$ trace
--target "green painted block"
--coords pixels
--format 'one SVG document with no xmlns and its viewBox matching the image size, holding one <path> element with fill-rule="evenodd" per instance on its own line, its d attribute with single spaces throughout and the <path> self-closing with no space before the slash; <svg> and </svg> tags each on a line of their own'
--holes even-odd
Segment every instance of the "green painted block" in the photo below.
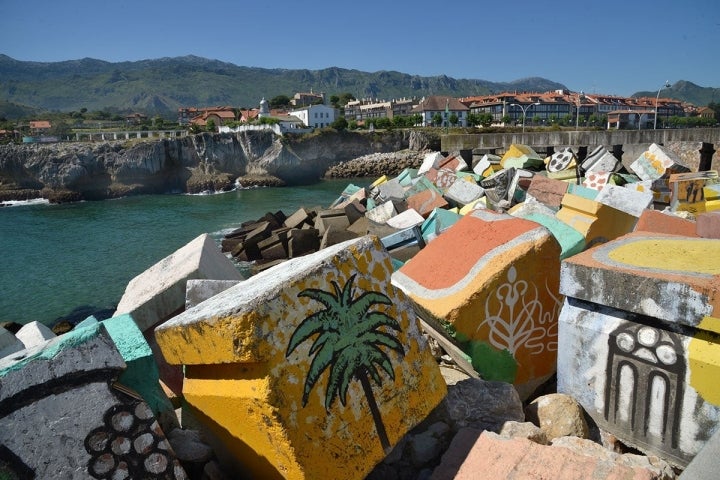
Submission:
<svg viewBox="0 0 720 480">
<path fill-rule="evenodd" d="M 570 183 L 568 189 L 567 193 L 569 193 L 591 200 L 595 200 L 599 191 L 597 190 L 586 187 L 572 183 Z"/>
<path fill-rule="evenodd" d="M 434 190 L 437 194 L 442 195 L 442 191 L 434 184 L 430 180 L 423 176 L 417 178 L 417 180 L 408 190 L 405 195 L 405 199 L 429 189 Z"/>
<path fill-rule="evenodd" d="M 408 187 L 412 185 L 413 179 L 417 178 L 418 174 L 418 169 L 410 168 L 406 168 L 396 177 L 401 186 Z"/>
<path fill-rule="evenodd" d="M 468 177 L 472 179 L 477 183 L 479 184 L 481 180 L 483 180 L 484 177 L 475 173 L 469 172 L 461 171 L 456 173 L 456 174 L 459 179 L 468 178 Z"/>
<path fill-rule="evenodd" d="M 445 209 L 435 208 L 421 226 L 422 235 L 426 242 L 428 242 L 449 228 L 461 218 L 461 215 Z"/>
<path fill-rule="evenodd" d="M 533 221 L 542 225 L 548 229 L 560 245 L 561 249 L 560 260 L 564 259 L 582 252 L 586 248 L 585 239 L 582 234 L 557 218 L 557 217 L 536 212 L 533 212 L 526 215 L 519 215 L 523 218 Z"/>
</svg>

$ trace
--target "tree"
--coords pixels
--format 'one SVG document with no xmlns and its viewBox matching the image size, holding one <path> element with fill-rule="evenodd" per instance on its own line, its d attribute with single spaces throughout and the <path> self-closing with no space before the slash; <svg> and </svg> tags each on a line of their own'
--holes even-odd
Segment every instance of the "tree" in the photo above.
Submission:
<svg viewBox="0 0 720 480">
<path fill-rule="evenodd" d="M 511 122 L 511 118 L 509 114 L 508 116 L 507 114 L 503 116 L 501 121 L 502 121 L 503 124 L 508 124 Z"/>
<path fill-rule="evenodd" d="M 269 102 L 269 106 L 272 108 L 280 108 L 290 106 L 291 102 L 289 97 L 285 95 L 279 95 L 272 98 Z"/>
<path fill-rule="evenodd" d="M 479 124 L 486 128 L 491 126 L 493 121 L 493 117 L 492 114 L 488 113 L 484 113 L 479 115 Z"/>
<path fill-rule="evenodd" d="M 456 113 L 451 113 L 448 119 L 450 124 L 453 126 L 457 125 L 459 120 L 459 119 Z"/>
<path fill-rule="evenodd" d="M 441 126 L 443 122 L 443 118 L 441 114 L 438 112 L 434 114 L 431 119 L 433 125 L 437 126 Z"/>
<path fill-rule="evenodd" d="M 215 132 L 216 130 L 216 125 L 214 120 L 213 119 L 209 119 L 206 124 L 206 131 L 211 132 Z"/>
<path fill-rule="evenodd" d="M 307 405 L 312 390 L 325 370 L 329 370 L 325 393 L 325 410 L 329 411 L 335 399 L 339 398 L 344 407 L 347 402 L 347 392 L 352 379 L 360 382 L 371 412 L 382 447 L 387 454 L 390 450 L 390 443 L 372 389 L 369 376 L 378 387 L 382 386 L 381 370 L 385 372 L 390 379 L 394 381 L 395 375 L 389 356 L 382 347 L 392 350 L 404 357 L 404 348 L 391 331 L 402 331 L 399 323 L 382 311 L 370 311 L 374 305 L 392 305 L 392 300 L 382 293 L 370 291 L 364 292 L 354 298 L 353 285 L 356 274 L 353 274 L 341 289 L 337 282 L 331 281 L 335 293 L 312 288 L 301 291 L 298 296 L 312 299 L 322 304 L 325 308 L 310 315 L 301 322 L 291 336 L 286 352 L 286 358 L 302 343 L 315 337 L 308 354 L 313 357 L 305 379 L 302 400 L 303 407 Z"/>
<path fill-rule="evenodd" d="M 156 129 L 160 130 L 163 129 L 164 124 L 164 120 L 161 116 L 158 115 L 153 119 L 153 123 Z"/>
<path fill-rule="evenodd" d="M 339 117 L 333 122 L 332 122 L 330 126 L 336 130 L 341 131 L 346 130 L 348 126 L 348 124 L 347 120 L 343 117 Z"/>
</svg>

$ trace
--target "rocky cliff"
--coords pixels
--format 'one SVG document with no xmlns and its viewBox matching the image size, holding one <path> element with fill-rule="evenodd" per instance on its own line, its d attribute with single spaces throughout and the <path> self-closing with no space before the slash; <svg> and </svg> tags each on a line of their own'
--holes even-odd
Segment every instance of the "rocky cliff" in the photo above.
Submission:
<svg viewBox="0 0 720 480">
<path fill-rule="evenodd" d="M 54 202 L 103 199 L 138 194 L 181 192 L 195 193 L 207 190 L 223 190 L 232 188 L 237 182 L 243 185 L 288 185 L 310 183 L 319 179 L 330 166 L 368 154 L 398 151 L 410 148 L 422 149 L 434 146 L 439 149 L 439 140 L 417 132 L 399 131 L 365 133 L 324 131 L 309 135 L 280 137 L 270 131 L 249 131 L 232 134 L 202 134 L 180 138 L 140 142 L 124 141 L 101 143 L 67 143 L 48 145 L 33 144 L 0 146 L 0 200 L 22 200 L 42 197 Z"/>
</svg>

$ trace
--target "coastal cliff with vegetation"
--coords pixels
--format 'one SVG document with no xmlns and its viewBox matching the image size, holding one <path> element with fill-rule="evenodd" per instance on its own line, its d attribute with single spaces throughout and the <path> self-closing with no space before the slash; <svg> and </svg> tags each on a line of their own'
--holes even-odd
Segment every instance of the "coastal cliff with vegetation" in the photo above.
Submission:
<svg viewBox="0 0 720 480">
<path fill-rule="evenodd" d="M 179 138 L 147 141 L 119 141 L 99 143 L 62 143 L 46 145 L 0 145 L 0 201 L 46 198 L 53 202 L 108 199 L 137 194 L 188 193 L 229 190 L 237 184 L 244 186 L 261 185 L 291 185 L 311 183 L 320 179 L 330 167 L 367 155 L 439 147 L 439 136 L 408 130 L 398 130 L 383 132 L 355 132 L 324 130 L 309 135 L 295 136 L 279 136 L 271 131 L 250 131 L 228 134 L 214 134 L 206 133 Z"/>
</svg>

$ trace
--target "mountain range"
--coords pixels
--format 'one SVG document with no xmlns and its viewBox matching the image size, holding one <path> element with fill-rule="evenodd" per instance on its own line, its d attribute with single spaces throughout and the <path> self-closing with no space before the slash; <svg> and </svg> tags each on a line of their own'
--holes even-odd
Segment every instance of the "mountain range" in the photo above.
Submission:
<svg viewBox="0 0 720 480">
<path fill-rule="evenodd" d="M 357 98 L 386 99 L 435 95 L 466 96 L 485 95 L 506 91 L 546 91 L 566 88 L 563 84 L 538 77 L 525 78 L 509 82 L 493 82 L 475 79 L 457 79 L 442 75 L 427 77 L 393 71 L 365 72 L 334 67 L 318 70 L 296 69 L 272 69 L 238 66 L 230 63 L 194 56 L 188 56 L 115 63 L 89 58 L 57 62 L 38 62 L 22 61 L 0 54 L 0 118 L 15 119 L 52 111 L 106 110 L 121 113 L 139 112 L 149 116 L 160 115 L 173 119 L 179 107 L 229 106 L 246 108 L 257 106 L 262 98 L 270 99 L 279 95 L 291 97 L 297 92 L 324 92 L 327 96 L 349 92 Z M 681 81 L 662 91 L 663 95 L 699 105 L 720 101 L 720 89 L 698 86 L 688 81 Z M 655 96 L 657 92 L 638 92 L 635 96 Z"/>
</svg>

